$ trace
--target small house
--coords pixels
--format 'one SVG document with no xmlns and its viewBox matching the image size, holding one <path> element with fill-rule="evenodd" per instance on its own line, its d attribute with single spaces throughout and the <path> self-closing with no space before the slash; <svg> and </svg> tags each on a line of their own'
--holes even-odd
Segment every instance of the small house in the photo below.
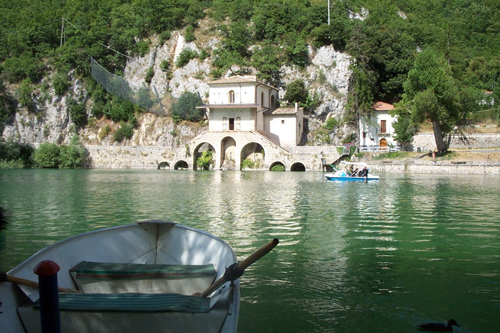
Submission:
<svg viewBox="0 0 500 333">
<path fill-rule="evenodd" d="M 373 105 L 373 116 L 369 119 L 361 117 L 359 121 L 359 126 L 360 148 L 380 147 L 382 149 L 391 147 L 396 145 L 397 143 L 394 139 L 394 129 L 392 125 L 396 120 L 389 112 L 390 110 L 394 109 L 394 105 L 379 101 Z"/>
</svg>

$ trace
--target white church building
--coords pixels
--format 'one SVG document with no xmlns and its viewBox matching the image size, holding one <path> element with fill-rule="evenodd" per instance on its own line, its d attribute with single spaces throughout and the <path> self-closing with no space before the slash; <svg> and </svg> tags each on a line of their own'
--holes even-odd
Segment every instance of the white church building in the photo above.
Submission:
<svg viewBox="0 0 500 333">
<path fill-rule="evenodd" d="M 161 165 L 175 169 L 197 169 L 197 159 L 206 151 L 210 151 L 212 158 L 212 168 L 216 170 L 243 170 L 247 169 L 264 170 L 282 169 L 288 171 L 307 171 L 322 170 L 323 158 L 331 163 L 341 157 L 337 147 L 307 146 L 299 146 L 304 130 L 304 118 L 303 109 L 296 106 L 289 108 L 281 108 L 278 103 L 279 91 L 275 88 L 257 80 L 255 76 L 232 76 L 207 83 L 210 87 L 206 104 L 197 107 L 206 109 L 208 120 L 208 130 L 194 138 L 183 147 L 179 148 L 176 153 Z"/>
<path fill-rule="evenodd" d="M 296 105 L 295 108 L 278 108 L 278 89 L 257 81 L 256 76 L 234 76 L 207 83 L 209 87 L 209 103 L 200 107 L 206 108 L 209 121 L 209 132 L 258 132 L 279 146 L 287 150 L 291 147 L 299 144 L 303 130 L 303 109 Z"/>
</svg>

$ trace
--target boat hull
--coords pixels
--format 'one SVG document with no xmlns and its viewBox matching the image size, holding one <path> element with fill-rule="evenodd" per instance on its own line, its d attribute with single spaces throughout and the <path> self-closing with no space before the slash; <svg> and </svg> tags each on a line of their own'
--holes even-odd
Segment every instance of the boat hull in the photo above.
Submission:
<svg viewBox="0 0 500 333">
<path fill-rule="evenodd" d="M 202 265 L 213 264 L 216 271 L 214 281 L 223 276 L 226 268 L 237 261 L 236 255 L 230 246 L 220 239 L 205 232 L 164 221 L 151 220 L 129 225 L 109 228 L 93 231 L 63 240 L 38 252 L 6 274 L 37 282 L 38 278 L 33 272 L 33 268 L 42 260 L 51 260 L 59 264 L 58 283 L 61 288 L 78 289 L 69 271 L 83 261 L 89 261 L 105 263 L 119 263 L 173 265 Z M 210 311 L 203 313 L 187 313 L 172 311 L 162 312 L 132 311 L 126 312 L 112 311 L 108 313 L 96 311 L 61 311 L 61 327 L 63 332 L 77 331 L 82 332 L 142 332 L 157 331 L 160 326 L 162 331 L 221 332 L 236 332 L 239 310 L 239 280 L 225 284 L 210 296 Z M 39 297 L 38 290 L 0 282 L 0 297 L 3 303 L 0 309 L 0 327 L 2 332 L 40 332 L 40 324 L 39 310 L 32 306 Z"/>
<path fill-rule="evenodd" d="M 341 176 L 325 175 L 326 179 L 330 181 L 341 181 L 345 182 L 356 181 L 378 181 L 380 177 L 376 176 L 362 177 L 357 177 Z"/>
</svg>

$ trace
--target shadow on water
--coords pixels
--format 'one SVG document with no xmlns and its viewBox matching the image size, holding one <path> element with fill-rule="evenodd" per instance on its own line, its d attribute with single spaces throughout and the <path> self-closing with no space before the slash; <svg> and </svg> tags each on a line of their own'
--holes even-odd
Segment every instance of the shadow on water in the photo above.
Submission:
<svg viewBox="0 0 500 333">
<path fill-rule="evenodd" d="M 7 227 L 8 223 L 8 214 L 6 210 L 1 205 L 0 207 L 0 232 L 1 232 Z"/>
</svg>

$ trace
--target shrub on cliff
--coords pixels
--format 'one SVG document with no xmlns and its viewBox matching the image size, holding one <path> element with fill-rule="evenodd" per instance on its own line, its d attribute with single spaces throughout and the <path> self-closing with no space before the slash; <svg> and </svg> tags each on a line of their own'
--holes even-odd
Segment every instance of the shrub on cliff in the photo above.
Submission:
<svg viewBox="0 0 500 333">
<path fill-rule="evenodd" d="M 186 120 L 194 122 L 197 122 L 203 119 L 204 115 L 204 109 L 197 109 L 196 107 L 203 104 L 200 96 L 196 93 L 188 92 L 184 92 L 179 98 L 177 102 L 172 105 L 172 112 L 174 119 L 177 118 L 182 120 Z"/>
<path fill-rule="evenodd" d="M 133 126 L 127 123 L 121 121 L 120 128 L 116 130 L 113 136 L 114 141 L 118 142 L 122 142 L 125 138 L 127 139 L 131 139 L 133 135 Z"/>
<path fill-rule="evenodd" d="M 87 116 L 85 106 L 84 104 L 79 104 L 74 98 L 70 97 L 69 97 L 67 101 L 70 118 L 77 128 L 82 128 L 83 126 L 84 128 L 87 123 Z"/>
</svg>

